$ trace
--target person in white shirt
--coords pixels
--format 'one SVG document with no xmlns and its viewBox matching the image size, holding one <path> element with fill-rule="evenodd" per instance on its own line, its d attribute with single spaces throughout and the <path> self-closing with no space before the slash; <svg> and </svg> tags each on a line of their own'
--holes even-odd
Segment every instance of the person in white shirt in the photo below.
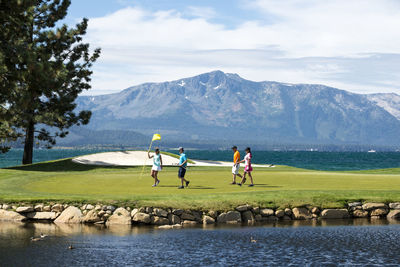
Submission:
<svg viewBox="0 0 400 267">
<path fill-rule="evenodd" d="M 154 184 L 151 186 L 155 187 L 159 184 L 160 180 L 158 178 L 158 172 L 162 170 L 162 159 L 159 148 L 156 148 L 155 150 L 155 154 L 151 156 L 149 151 L 148 154 L 149 159 L 153 158 L 153 163 L 151 171 L 151 175 L 154 179 Z"/>
</svg>

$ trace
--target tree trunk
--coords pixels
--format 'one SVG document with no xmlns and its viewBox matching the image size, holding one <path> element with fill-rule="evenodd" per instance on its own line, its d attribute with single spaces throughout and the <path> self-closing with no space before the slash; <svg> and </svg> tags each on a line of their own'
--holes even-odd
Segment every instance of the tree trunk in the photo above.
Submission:
<svg viewBox="0 0 400 267">
<path fill-rule="evenodd" d="M 30 121 L 27 128 L 26 129 L 25 140 L 23 158 L 22 163 L 23 165 L 28 164 L 32 164 L 33 156 L 34 136 L 34 129 L 35 125 L 34 125 L 33 121 Z"/>
</svg>

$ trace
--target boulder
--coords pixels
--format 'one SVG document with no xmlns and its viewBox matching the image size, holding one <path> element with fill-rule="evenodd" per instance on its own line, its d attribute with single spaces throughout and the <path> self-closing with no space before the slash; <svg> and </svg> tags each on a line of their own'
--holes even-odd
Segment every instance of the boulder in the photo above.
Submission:
<svg viewBox="0 0 400 267">
<path fill-rule="evenodd" d="M 249 210 L 242 212 L 242 222 L 247 223 L 253 223 L 255 220 L 253 213 Z"/>
<path fill-rule="evenodd" d="M 400 219 L 400 210 L 398 209 L 394 210 L 392 210 L 387 214 L 387 218 L 390 219 Z"/>
<path fill-rule="evenodd" d="M 104 211 L 106 212 L 106 214 L 112 215 L 113 213 L 113 211 L 109 210 Z"/>
<path fill-rule="evenodd" d="M 187 212 L 183 212 L 185 213 L 182 213 L 180 217 L 182 221 L 183 220 L 192 220 L 192 221 L 196 220 L 196 217 L 193 215 Z"/>
<path fill-rule="evenodd" d="M 251 207 L 248 205 L 243 205 L 236 207 L 236 209 L 237 211 L 242 212 L 249 210 Z"/>
<path fill-rule="evenodd" d="M 362 208 L 365 210 L 369 211 L 375 209 L 381 208 L 386 209 L 388 209 L 388 206 L 386 204 L 382 203 L 366 203 L 362 205 Z"/>
<path fill-rule="evenodd" d="M 397 203 L 391 203 L 389 204 L 389 208 L 392 209 L 400 210 L 400 202 L 395 202 Z"/>
<path fill-rule="evenodd" d="M 353 217 L 358 218 L 365 218 L 369 216 L 369 212 L 367 211 L 362 210 L 360 209 L 356 209 L 358 210 L 354 210 L 353 213 Z"/>
<path fill-rule="evenodd" d="M 131 212 L 131 217 L 133 218 L 135 214 L 139 212 L 139 210 L 135 208 L 135 210 L 134 208 Z"/>
<path fill-rule="evenodd" d="M 285 208 L 285 210 L 284 211 L 287 216 L 292 216 L 292 214 L 293 214 L 291 209 L 289 208 Z"/>
<path fill-rule="evenodd" d="M 59 204 L 56 204 L 51 207 L 51 211 L 56 212 L 62 212 L 64 209 L 63 205 Z"/>
<path fill-rule="evenodd" d="M 51 210 L 51 206 L 47 205 L 43 207 L 43 211 L 48 212 L 52 211 Z"/>
<path fill-rule="evenodd" d="M 161 225 L 157 227 L 159 228 L 157 229 L 173 229 L 173 225 Z"/>
<path fill-rule="evenodd" d="M 133 220 L 134 222 L 141 223 L 149 224 L 151 222 L 151 218 L 149 214 L 141 212 L 138 212 L 134 215 Z"/>
<path fill-rule="evenodd" d="M 260 209 L 260 214 L 263 216 L 270 216 L 274 215 L 274 210 L 272 209 Z"/>
<path fill-rule="evenodd" d="M 321 213 L 321 218 L 326 219 L 341 219 L 348 218 L 349 216 L 348 210 L 346 209 L 324 209 Z"/>
<path fill-rule="evenodd" d="M 373 216 L 383 216 L 387 214 L 388 214 L 389 210 L 384 208 L 378 208 L 373 210 L 372 210 L 370 215 Z"/>
<path fill-rule="evenodd" d="M 180 209 L 175 209 L 172 211 L 174 215 L 181 216 L 184 212 L 184 210 Z"/>
<path fill-rule="evenodd" d="M 193 226 L 198 224 L 198 222 L 196 221 L 186 220 L 181 223 L 185 226 Z"/>
<path fill-rule="evenodd" d="M 130 225 L 132 222 L 131 216 L 129 211 L 128 211 L 124 208 L 119 208 L 114 210 L 113 215 L 111 215 L 108 219 L 106 223 L 108 225 L 117 225 L 115 224 L 122 225 Z"/>
<path fill-rule="evenodd" d="M 241 221 L 241 216 L 240 212 L 236 211 L 230 211 L 226 213 L 221 213 L 217 218 L 217 222 L 220 223 L 240 223 Z"/>
<path fill-rule="evenodd" d="M 16 210 L 17 213 L 26 213 L 33 212 L 34 210 L 34 208 L 30 206 L 21 206 L 23 207 L 18 207 Z"/>
<path fill-rule="evenodd" d="M 33 220 L 55 220 L 57 217 L 57 213 L 53 212 L 31 212 L 26 214 L 26 217 Z"/>
<path fill-rule="evenodd" d="M 360 202 L 350 202 L 349 204 L 348 202 L 348 207 L 350 208 L 359 207 L 357 206 L 362 206 L 362 203 Z"/>
<path fill-rule="evenodd" d="M 0 211 L 0 221 L 10 221 L 19 222 L 27 220 L 28 219 L 24 216 L 18 213 L 13 211 L 9 211 L 2 209 Z"/>
<path fill-rule="evenodd" d="M 196 221 L 200 222 L 202 221 L 203 213 L 204 212 L 198 211 L 191 211 L 191 213 L 195 218 Z"/>
<path fill-rule="evenodd" d="M 153 214 L 159 217 L 166 217 L 164 218 L 168 217 L 168 212 L 162 209 L 155 208 L 153 211 Z"/>
<path fill-rule="evenodd" d="M 206 214 L 203 218 L 203 224 L 215 224 L 215 219 L 207 215 Z"/>
<path fill-rule="evenodd" d="M 54 222 L 57 223 L 71 223 L 69 224 L 81 223 L 82 221 L 82 213 L 80 209 L 76 207 L 72 206 L 69 206 L 68 208 L 64 210 L 61 214 Z"/>
<path fill-rule="evenodd" d="M 98 216 L 101 217 L 105 215 L 107 213 L 103 210 L 101 210 L 98 212 Z"/>
<path fill-rule="evenodd" d="M 312 213 L 315 214 L 319 214 L 320 211 L 318 207 L 313 207 L 311 210 Z"/>
<path fill-rule="evenodd" d="M 208 217 L 209 216 L 213 218 L 216 219 L 218 215 L 218 212 L 216 211 L 209 211 L 208 213 Z"/>
<path fill-rule="evenodd" d="M 101 215 L 100 217 L 95 209 L 93 209 L 89 211 L 88 212 L 83 219 L 83 222 L 86 223 L 95 223 L 101 221 Z"/>
<path fill-rule="evenodd" d="M 275 212 L 275 216 L 279 218 L 282 218 L 285 214 L 286 213 L 282 210 L 276 210 Z"/>
<path fill-rule="evenodd" d="M 256 214 L 255 216 L 255 220 L 258 222 L 262 221 L 263 217 L 259 214 Z"/>
<path fill-rule="evenodd" d="M 5 210 L 7 210 L 11 208 L 10 205 L 6 204 L 5 205 L 4 203 L 2 208 Z"/>
<path fill-rule="evenodd" d="M 289 216 L 286 215 L 282 217 L 282 220 L 289 220 L 293 219 Z"/>
<path fill-rule="evenodd" d="M 174 225 L 176 224 L 180 224 L 181 222 L 181 218 L 180 220 L 179 216 L 173 214 L 169 214 L 168 217 L 168 221 L 169 219 L 170 224 Z"/>
<path fill-rule="evenodd" d="M 296 208 L 298 207 L 294 208 L 293 208 L 292 212 L 293 212 L 294 219 L 301 220 L 305 220 L 310 219 L 312 218 L 312 214 L 310 212 L 307 208 L 302 207 Z"/>
<path fill-rule="evenodd" d="M 109 211 L 114 212 L 116 209 L 117 208 L 111 205 L 110 205 L 106 207 L 106 210 Z"/>
<path fill-rule="evenodd" d="M 252 209 L 253 213 L 255 214 L 259 214 L 260 212 L 260 207 L 255 207 L 253 208 Z"/>
<path fill-rule="evenodd" d="M 35 205 L 34 210 L 37 212 L 42 212 L 44 207 L 44 205 L 42 204 L 37 204 L 39 205 Z"/>
<path fill-rule="evenodd" d="M 95 208 L 94 207 L 92 204 L 87 204 L 85 209 L 87 210 L 91 210 Z"/>
<path fill-rule="evenodd" d="M 154 225 L 167 225 L 169 224 L 169 220 L 167 218 L 163 217 L 156 216 L 152 216 L 151 219 L 151 224 Z"/>
</svg>

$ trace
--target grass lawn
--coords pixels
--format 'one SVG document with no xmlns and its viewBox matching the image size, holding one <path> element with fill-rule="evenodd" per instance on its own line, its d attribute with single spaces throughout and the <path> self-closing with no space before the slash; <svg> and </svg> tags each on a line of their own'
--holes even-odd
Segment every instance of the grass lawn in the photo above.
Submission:
<svg viewBox="0 0 400 267">
<path fill-rule="evenodd" d="M 187 177 L 191 182 L 189 188 L 182 190 L 177 189 L 180 182 L 177 177 L 177 167 L 166 167 L 160 174 L 161 184 L 155 188 L 151 187 L 153 180 L 149 175 L 150 168 L 146 168 L 141 177 L 142 167 L 106 167 L 82 165 L 74 163 L 69 159 L 60 160 L 6 169 L 0 169 L 0 202 L 47 202 L 56 201 L 68 203 L 83 202 L 124 204 L 134 206 L 150 206 L 201 209 L 215 209 L 222 210 L 231 208 L 244 203 L 265 207 L 285 207 L 309 204 L 323 207 L 343 207 L 347 201 L 400 201 L 400 169 L 391 169 L 351 172 L 332 172 L 307 170 L 284 166 L 278 166 L 274 168 L 255 168 L 253 174 L 256 186 L 252 188 L 245 186 L 229 185 L 231 178 L 230 168 L 220 167 L 190 167 L 187 172 Z"/>
</svg>

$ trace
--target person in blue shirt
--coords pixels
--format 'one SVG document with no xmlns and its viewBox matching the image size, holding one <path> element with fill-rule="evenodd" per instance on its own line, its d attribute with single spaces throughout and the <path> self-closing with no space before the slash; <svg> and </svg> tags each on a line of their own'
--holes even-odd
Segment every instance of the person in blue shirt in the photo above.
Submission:
<svg viewBox="0 0 400 267">
<path fill-rule="evenodd" d="M 156 148 L 155 151 L 155 155 L 150 155 L 150 153 L 148 150 L 148 157 L 149 159 L 153 158 L 153 165 L 151 171 L 151 175 L 154 179 L 154 184 L 151 186 L 155 187 L 159 184 L 160 180 L 158 178 L 158 172 L 162 170 L 162 159 L 159 148 Z"/>
<path fill-rule="evenodd" d="M 179 169 L 178 174 L 178 178 L 181 179 L 181 186 L 177 188 L 179 189 L 183 189 L 184 187 L 184 181 L 187 188 L 190 182 L 184 178 L 186 173 L 187 163 L 188 160 L 187 159 L 186 154 L 184 154 L 184 150 L 181 146 L 179 149 L 180 158 L 179 159 L 179 165 L 178 163 Z"/>
</svg>

